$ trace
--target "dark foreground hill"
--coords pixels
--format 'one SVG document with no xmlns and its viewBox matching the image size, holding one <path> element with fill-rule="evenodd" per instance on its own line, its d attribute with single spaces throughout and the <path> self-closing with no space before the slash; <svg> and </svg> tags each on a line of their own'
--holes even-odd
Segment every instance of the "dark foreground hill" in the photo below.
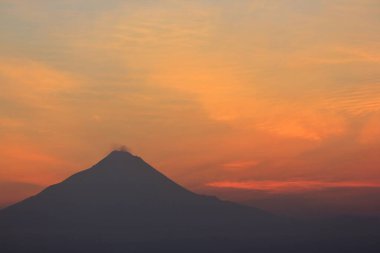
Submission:
<svg viewBox="0 0 380 253">
<path fill-rule="evenodd" d="M 352 221 L 331 221 L 326 224 L 304 224 L 278 217 L 261 210 L 219 200 L 213 197 L 199 195 L 186 190 L 163 175 L 146 163 L 142 159 L 124 151 L 114 151 L 93 167 L 78 173 L 58 184 L 49 187 L 39 194 L 0 211 L 0 252 L 41 252 L 204 252 L 379 252 L 377 226 L 372 222 L 353 223 Z"/>
</svg>

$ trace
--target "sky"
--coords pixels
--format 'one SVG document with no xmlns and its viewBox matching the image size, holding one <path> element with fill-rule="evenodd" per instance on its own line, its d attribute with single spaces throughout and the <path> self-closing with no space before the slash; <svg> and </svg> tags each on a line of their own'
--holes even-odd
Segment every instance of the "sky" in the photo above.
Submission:
<svg viewBox="0 0 380 253">
<path fill-rule="evenodd" d="M 172 0 L 69 0 L 61 1 L 39 0 L 0 0 L 0 206 L 12 203 L 95 163 L 113 149 L 125 145 L 133 152 L 179 183 L 195 191 L 222 194 L 230 189 L 232 199 L 258 191 L 271 195 L 350 189 L 361 191 L 360 199 L 369 191 L 380 189 L 380 25 L 380 2 L 376 0 L 244 0 L 237 1 L 215 0 L 176 1 Z"/>
</svg>

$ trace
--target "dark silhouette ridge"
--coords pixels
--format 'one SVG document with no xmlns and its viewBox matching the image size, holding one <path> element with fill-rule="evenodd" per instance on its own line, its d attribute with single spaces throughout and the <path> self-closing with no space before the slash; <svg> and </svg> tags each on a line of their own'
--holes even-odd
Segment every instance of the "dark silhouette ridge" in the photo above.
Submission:
<svg viewBox="0 0 380 253">
<path fill-rule="evenodd" d="M 217 198 L 195 194 L 172 181 L 138 157 L 123 150 L 113 152 L 91 168 L 80 172 L 55 185 L 50 186 L 35 196 L 0 211 L 0 252 L 253 252 L 306 252 L 337 252 L 341 250 L 354 249 L 360 246 L 361 252 L 370 252 L 378 246 L 372 241 L 379 236 L 375 229 L 367 230 L 366 226 L 359 231 L 367 231 L 361 234 L 361 238 L 345 242 L 347 238 L 356 238 L 357 234 L 350 231 L 352 227 L 358 228 L 357 224 L 347 226 L 347 221 L 337 227 L 330 225 L 335 222 L 329 222 L 330 226 L 315 224 L 302 224 L 275 216 L 262 210 L 219 200 Z M 319 247 L 324 251 L 315 251 Z M 338 228 L 344 228 L 344 233 Z"/>
</svg>

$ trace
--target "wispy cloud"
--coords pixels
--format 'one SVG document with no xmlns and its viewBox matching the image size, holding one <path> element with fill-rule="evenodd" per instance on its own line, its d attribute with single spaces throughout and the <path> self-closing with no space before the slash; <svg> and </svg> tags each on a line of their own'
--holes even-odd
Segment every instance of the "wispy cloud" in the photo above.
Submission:
<svg viewBox="0 0 380 253">
<path fill-rule="evenodd" d="M 330 94 L 330 98 L 326 99 L 325 104 L 326 108 L 333 110 L 342 111 L 346 111 L 355 115 L 357 115 L 379 111 L 380 111 L 380 83 L 375 83 L 371 84 L 367 84 L 361 85 L 357 87 L 345 88 L 340 89 L 335 91 Z"/>
<path fill-rule="evenodd" d="M 247 161 L 237 161 L 225 163 L 222 165 L 224 169 L 229 170 L 242 170 L 251 169 L 260 164 L 260 161 L 253 160 L 249 160 Z"/>
<path fill-rule="evenodd" d="M 340 181 L 332 182 L 328 181 L 303 180 L 299 181 L 241 181 L 239 182 L 229 181 L 211 182 L 206 185 L 210 187 L 221 188 L 239 189 L 246 190 L 255 190 L 273 192 L 291 192 L 315 190 L 321 189 L 332 188 L 366 188 L 364 187 L 373 188 L 380 188 L 380 183 L 376 182 L 347 181 Z"/>
<path fill-rule="evenodd" d="M 60 99 L 62 95 L 68 92 L 73 92 L 81 86 L 81 79 L 75 77 L 68 73 L 58 70 L 40 62 L 27 59 L 15 59 L 0 59 L 0 78 L 2 85 L 2 92 L 0 96 L 0 103 L 6 100 L 19 105 L 22 105 L 27 108 L 44 109 L 52 109 L 60 105 Z"/>
</svg>

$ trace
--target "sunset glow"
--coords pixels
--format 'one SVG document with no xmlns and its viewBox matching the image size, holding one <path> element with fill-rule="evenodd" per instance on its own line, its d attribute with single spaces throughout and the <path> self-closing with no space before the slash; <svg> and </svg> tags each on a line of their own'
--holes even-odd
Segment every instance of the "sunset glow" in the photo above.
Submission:
<svg viewBox="0 0 380 253">
<path fill-rule="evenodd" d="M 258 190 L 272 192 L 294 192 L 326 189 L 327 188 L 380 188 L 380 183 L 360 182 L 351 182 L 347 181 L 343 182 L 337 182 L 315 181 L 267 181 L 262 181 L 235 182 L 227 182 L 229 181 L 221 182 L 213 182 L 208 184 L 208 186 L 219 188 L 243 189 L 246 190 Z"/>
<path fill-rule="evenodd" d="M 37 189 L 57 182 L 77 171 L 88 167 L 116 147 L 124 145 L 168 176 L 189 188 L 201 192 L 209 187 L 277 191 L 306 191 L 324 188 L 380 188 L 380 2 L 376 0 L 312 0 L 308 1 L 278 0 L 259 1 L 253 0 L 232 1 L 220 0 L 171 1 L 72 0 L 64 1 L 34 0 L 2 0 L 0 6 L 0 189 L 5 189 L 0 195 L 0 207 L 35 193 Z"/>
</svg>

